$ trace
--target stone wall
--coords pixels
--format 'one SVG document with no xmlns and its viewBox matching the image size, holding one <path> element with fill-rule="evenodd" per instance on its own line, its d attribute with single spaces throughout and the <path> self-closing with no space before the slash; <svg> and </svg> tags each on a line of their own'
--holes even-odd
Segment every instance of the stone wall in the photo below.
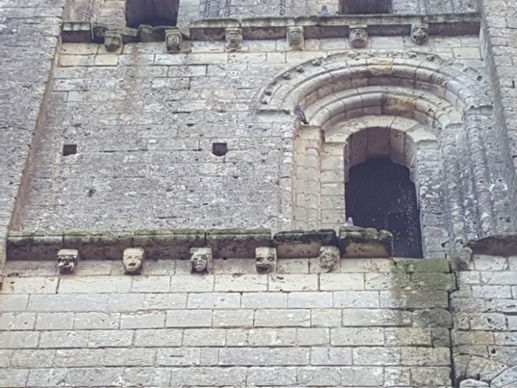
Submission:
<svg viewBox="0 0 517 388">
<path fill-rule="evenodd" d="M 145 262 L 143 275 L 125 276 L 121 261 L 80 261 L 75 274 L 57 276 L 54 262 L 10 261 L 6 263 L 0 301 L 0 351 L 0 387 L 49 387 L 64 386 L 87 387 L 243 386 L 444 387 L 511 387 L 517 381 L 516 258 L 475 255 L 468 271 L 452 272 L 446 259 L 342 259 L 335 272 L 321 273 L 314 259 L 279 259 L 276 274 L 256 274 L 254 259 L 214 259 L 212 274 L 201 275 L 191 274 L 188 260 L 163 260 Z"/>
<path fill-rule="evenodd" d="M 465 387 L 488 387 L 497 388 L 505 386 L 514 386 L 517 382 L 517 256 L 505 257 L 484 256 L 480 255 L 475 257 L 469 271 L 459 273 L 458 282 L 459 290 L 451 294 L 451 309 L 454 319 L 454 327 L 452 331 L 454 368 L 455 378 L 459 380 L 467 379 L 461 385 Z"/>
<path fill-rule="evenodd" d="M 343 259 L 333 273 L 317 273 L 313 259 L 279 259 L 276 274 L 256 274 L 254 259 L 215 259 L 212 275 L 191 275 L 188 260 L 164 260 L 146 262 L 142 276 L 123 275 L 122 261 L 81 261 L 75 274 L 58 276 L 53 262 L 8 261 L 6 265 L 4 283 L 0 299 L 0 364 L 3 369 L 0 379 L 1 387 L 54 387 L 59 386 L 92 387 L 277 386 L 351 386 L 438 387 L 451 386 L 450 329 L 452 325 L 448 294 L 455 288 L 455 278 L 446 260 Z"/>
<path fill-rule="evenodd" d="M 291 221 L 285 211 L 294 203 L 286 203 L 283 197 L 293 190 L 285 185 L 292 173 L 294 116 L 283 113 L 271 116 L 255 114 L 261 89 L 266 87 L 275 74 L 280 76 L 288 70 L 297 77 L 296 66 L 306 62 L 311 67 L 310 60 L 335 54 L 348 49 L 348 40 L 341 38 L 326 39 L 306 39 L 303 51 L 292 50 L 285 40 L 245 41 L 242 51 L 228 53 L 223 42 L 192 42 L 192 53 L 165 54 L 163 43 L 133 43 L 125 45 L 121 52 L 109 54 L 101 44 L 63 44 L 55 74 L 42 137 L 36 149 L 31 181 L 27 188 L 27 195 L 14 222 L 14 229 L 35 230 L 99 231 L 189 227 L 269 227 L 276 230 L 288 228 Z M 453 58 L 479 69 L 482 65 L 477 37 L 467 36 L 450 38 L 432 37 L 424 46 L 418 47 L 407 37 L 374 36 L 369 39 L 368 49 L 394 50 L 415 49 L 425 52 L 433 51 L 444 58 Z M 326 221 L 319 221 L 319 227 L 337 227 L 343 220 L 343 206 L 334 206 L 336 193 L 330 193 L 328 202 L 337 216 Z M 226 142 L 228 151 L 223 157 L 212 154 L 213 143 Z M 77 144 L 77 154 L 63 156 L 63 144 Z M 331 180 L 333 174 L 328 174 L 327 183 L 340 184 Z"/>
<path fill-rule="evenodd" d="M 56 57 L 63 1 L 47 1 L 0 1 L 0 43 L 1 59 L 0 64 L 2 76 L 0 80 L 0 156 L 2 163 L 0 170 L 0 179 L 2 183 L 0 189 L 0 263 L 3 263 L 5 255 L 4 248 L 7 232 L 15 206 L 16 199 L 31 146 L 33 135 L 38 125 L 40 111 L 46 109 L 47 84 L 52 82 L 52 68 Z"/>
<path fill-rule="evenodd" d="M 498 124 L 503 130 L 501 137 L 495 137 L 496 141 L 507 143 L 509 147 L 509 155 L 505 158 L 508 162 L 513 161 L 513 169 L 517 169 L 517 115 L 515 111 L 516 81 L 516 74 L 513 59 L 517 52 L 517 44 L 515 38 L 517 34 L 517 10 L 513 1 L 491 0 L 479 1 L 479 9 L 483 16 L 483 24 L 481 34 L 481 38 L 483 46 L 483 56 L 486 60 L 492 82 L 495 99 L 495 106 L 497 114 Z"/>
</svg>

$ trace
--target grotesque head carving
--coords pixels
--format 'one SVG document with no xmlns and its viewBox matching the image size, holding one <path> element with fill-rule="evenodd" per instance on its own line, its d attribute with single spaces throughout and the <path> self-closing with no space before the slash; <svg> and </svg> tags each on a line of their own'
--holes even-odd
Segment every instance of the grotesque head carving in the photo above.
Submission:
<svg viewBox="0 0 517 388">
<path fill-rule="evenodd" d="M 104 44 L 106 48 L 107 51 L 112 52 L 116 51 L 122 47 L 122 34 L 117 31 L 111 31 L 109 30 L 105 32 L 104 39 Z"/>
<path fill-rule="evenodd" d="M 242 48 L 243 39 L 242 34 L 242 30 L 239 28 L 227 28 L 225 31 L 226 45 L 226 49 L 230 51 L 236 51 Z"/>
<path fill-rule="evenodd" d="M 191 253 L 191 257 L 190 261 L 191 265 L 191 273 L 196 273 L 211 272 L 212 254 L 211 248 L 191 248 L 190 253 Z"/>
<path fill-rule="evenodd" d="M 426 24 L 413 24 L 411 28 L 411 38 L 416 44 L 421 45 L 428 39 L 428 25 Z"/>
<path fill-rule="evenodd" d="M 338 248 L 334 246 L 323 246 L 320 248 L 319 261 L 321 272 L 331 272 L 335 268 L 336 268 L 340 261 L 340 253 Z"/>
<path fill-rule="evenodd" d="M 171 53 L 175 52 L 179 52 L 181 51 L 182 39 L 181 33 L 179 29 L 177 28 L 171 29 L 173 28 L 165 30 L 165 38 L 167 50 L 167 52 Z"/>
<path fill-rule="evenodd" d="M 300 49 L 303 47 L 304 41 L 304 31 L 303 27 L 295 26 L 291 26 L 293 27 L 288 27 L 287 34 L 287 39 L 290 46 L 294 49 Z"/>
<path fill-rule="evenodd" d="M 262 274 L 267 273 L 275 272 L 277 260 L 276 248 L 268 247 L 259 247 L 255 249 L 256 264 L 256 268 L 257 272 Z"/>
<path fill-rule="evenodd" d="M 123 263 L 125 270 L 126 274 L 139 274 L 141 273 L 145 256 L 144 255 L 144 248 L 126 248 L 123 253 Z"/>
<path fill-rule="evenodd" d="M 58 263 L 57 267 L 60 274 L 69 274 L 74 272 L 76 267 L 78 263 L 78 259 L 79 255 L 78 250 L 74 249 L 63 249 L 58 252 Z"/>
<path fill-rule="evenodd" d="M 351 47 L 356 48 L 363 48 L 367 45 L 367 41 L 368 37 L 366 29 L 361 27 L 362 28 L 351 28 L 349 33 L 350 43 Z"/>
</svg>

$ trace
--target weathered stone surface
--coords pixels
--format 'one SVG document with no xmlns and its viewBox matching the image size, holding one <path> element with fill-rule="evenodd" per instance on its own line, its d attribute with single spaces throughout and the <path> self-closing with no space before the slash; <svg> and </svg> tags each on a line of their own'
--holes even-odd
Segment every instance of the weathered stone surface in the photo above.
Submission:
<svg viewBox="0 0 517 388">
<path fill-rule="evenodd" d="M 386 231 L 378 231 L 372 228 L 353 227 L 344 227 L 339 229 L 339 245 L 341 252 L 344 257 L 355 258 L 390 257 L 392 252 L 392 236 L 390 232 Z"/>
<path fill-rule="evenodd" d="M 319 230 L 317 231 L 302 231 L 282 232 L 275 234 L 273 241 L 277 248 L 278 257 L 283 258 L 312 257 L 318 257 L 321 246 L 326 245 L 335 245 L 337 241 L 335 230 Z"/>
</svg>

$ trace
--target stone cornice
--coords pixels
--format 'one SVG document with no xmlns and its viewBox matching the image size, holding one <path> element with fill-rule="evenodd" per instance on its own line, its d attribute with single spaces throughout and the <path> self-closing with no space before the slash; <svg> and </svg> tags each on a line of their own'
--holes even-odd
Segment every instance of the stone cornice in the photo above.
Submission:
<svg viewBox="0 0 517 388">
<path fill-rule="evenodd" d="M 348 37 L 350 26 L 365 25 L 369 35 L 374 36 L 392 36 L 409 35 L 413 24 L 427 23 L 429 27 L 429 35 L 451 36 L 466 35 L 478 35 L 480 27 L 480 18 L 478 13 L 466 13 L 462 14 L 408 15 L 383 14 L 379 15 L 344 15 L 325 17 L 318 16 L 290 17 L 261 17 L 237 19 L 204 19 L 190 23 L 190 36 L 184 36 L 184 40 L 202 41 L 225 40 L 225 28 L 241 28 L 244 40 L 254 40 L 282 39 L 286 37 L 288 27 L 295 26 L 304 27 L 304 39 L 314 39 Z M 106 30 L 115 30 L 123 36 L 124 43 L 143 41 L 164 41 L 164 30 L 171 27 L 164 26 L 160 27 L 141 26 L 137 29 L 119 26 L 96 23 L 64 21 L 62 29 L 62 38 L 64 42 L 101 43 Z"/>
<path fill-rule="evenodd" d="M 376 252 L 375 257 L 390 257 L 392 238 L 391 233 L 368 228 L 350 227 L 340 229 L 338 234 L 335 230 L 284 231 L 273 235 L 270 229 L 187 229 L 125 232 L 127 231 L 93 232 L 73 232 L 45 231 L 37 232 L 9 231 L 7 245 L 7 258 L 17 260 L 54 260 L 59 249 L 77 249 L 83 259 L 117 260 L 121 258 L 125 248 L 140 247 L 145 249 L 146 257 L 152 260 L 165 259 L 187 259 L 191 248 L 209 246 L 212 250 L 214 258 L 254 258 L 256 247 L 277 247 L 280 258 L 303 258 L 318 257 L 321 246 L 336 246 L 340 248 L 342 257 L 368 257 L 369 253 Z M 364 254 L 358 255 L 351 250 L 347 251 L 348 247 L 357 246 L 358 243 L 364 245 Z"/>
</svg>

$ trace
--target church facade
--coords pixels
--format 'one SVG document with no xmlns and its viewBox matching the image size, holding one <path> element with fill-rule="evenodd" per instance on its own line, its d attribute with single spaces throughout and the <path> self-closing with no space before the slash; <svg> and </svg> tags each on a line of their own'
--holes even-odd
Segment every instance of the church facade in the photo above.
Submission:
<svg viewBox="0 0 517 388">
<path fill-rule="evenodd" d="M 21 0 L 4 2 L 0 15 L 1 74 L 0 153 L 5 161 L 0 169 L 0 253 L 2 288 L 0 292 L 0 387 L 479 387 L 517 387 L 517 128 L 516 103 L 517 6 L 509 1 L 373 0 L 290 0 L 161 0 Z"/>
</svg>

